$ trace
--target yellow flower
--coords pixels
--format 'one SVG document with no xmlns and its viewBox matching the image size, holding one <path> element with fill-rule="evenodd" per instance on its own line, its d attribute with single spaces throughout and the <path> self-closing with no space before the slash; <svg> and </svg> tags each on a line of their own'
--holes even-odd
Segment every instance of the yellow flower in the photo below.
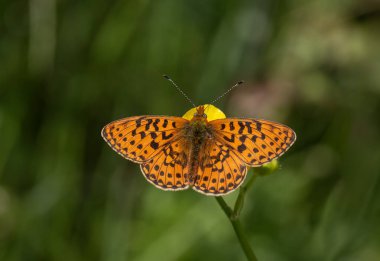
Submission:
<svg viewBox="0 0 380 261">
<path fill-rule="evenodd" d="M 226 116 L 221 110 L 214 106 L 209 104 L 202 105 L 205 107 L 205 113 L 207 116 L 207 120 L 209 121 L 226 118 Z M 183 115 L 182 117 L 188 120 L 191 120 L 196 112 L 196 108 L 192 108 Z"/>
</svg>

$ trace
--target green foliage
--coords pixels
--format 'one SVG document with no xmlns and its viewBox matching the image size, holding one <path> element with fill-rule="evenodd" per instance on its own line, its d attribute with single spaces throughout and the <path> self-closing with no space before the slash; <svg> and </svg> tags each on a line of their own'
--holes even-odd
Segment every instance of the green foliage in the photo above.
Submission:
<svg viewBox="0 0 380 261">
<path fill-rule="evenodd" d="M 108 122 L 123 117 L 147 114 L 182 115 L 192 106 L 160 75 L 168 73 L 197 104 L 207 104 L 238 81 L 244 79 L 246 83 L 232 92 L 216 105 L 229 116 L 254 117 L 282 122 L 292 127 L 297 133 L 297 142 L 279 161 L 279 169 L 271 175 L 259 177 L 246 195 L 240 220 L 245 233 L 259 260 L 379 260 L 380 180 L 380 76 L 380 7 L 372 1 L 275 1 L 178 1 L 174 0 L 152 1 L 103 1 L 10 0 L 0 2 L 0 134 L 0 260 L 244 260 L 244 255 L 228 221 L 213 198 L 190 191 L 172 193 L 160 191 L 144 180 L 137 165 L 123 159 L 112 151 L 101 138 L 100 130 Z M 236 191 L 225 198 L 230 207 L 238 195 Z"/>
</svg>

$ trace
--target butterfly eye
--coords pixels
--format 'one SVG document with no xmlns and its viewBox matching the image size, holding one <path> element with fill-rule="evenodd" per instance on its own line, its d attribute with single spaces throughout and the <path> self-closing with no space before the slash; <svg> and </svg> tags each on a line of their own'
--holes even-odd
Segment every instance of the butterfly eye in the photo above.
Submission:
<svg viewBox="0 0 380 261">
<path fill-rule="evenodd" d="M 204 116 L 202 117 L 207 118 L 207 115 L 205 114 L 202 115 Z"/>
</svg>

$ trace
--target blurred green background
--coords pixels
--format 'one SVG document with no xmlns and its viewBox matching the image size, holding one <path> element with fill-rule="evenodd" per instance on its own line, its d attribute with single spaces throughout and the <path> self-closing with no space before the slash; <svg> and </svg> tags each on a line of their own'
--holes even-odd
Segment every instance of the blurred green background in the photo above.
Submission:
<svg viewBox="0 0 380 261">
<path fill-rule="evenodd" d="M 281 168 L 272 175 L 259 178 L 249 192 L 242 214 L 242 223 L 259 260 L 380 260 L 380 3 L 374 0 L 332 0 L 328 1 L 282 0 L 139 1 L 9 0 L 0 3 L 0 260 L 245 260 L 244 255 L 228 221 L 214 199 L 192 191 L 166 192 L 156 189 L 143 178 L 137 165 L 125 160 L 111 150 L 100 136 L 100 129 L 110 121 L 128 116 L 149 114 L 182 116 L 191 106 L 161 75 L 169 74 L 198 105 L 210 102 L 239 80 L 245 80 L 245 85 L 236 89 L 215 105 L 229 116 L 265 118 L 287 124 L 297 132 L 298 141 L 280 160 Z M 236 199 L 237 193 L 225 197 L 230 204 Z"/>
</svg>

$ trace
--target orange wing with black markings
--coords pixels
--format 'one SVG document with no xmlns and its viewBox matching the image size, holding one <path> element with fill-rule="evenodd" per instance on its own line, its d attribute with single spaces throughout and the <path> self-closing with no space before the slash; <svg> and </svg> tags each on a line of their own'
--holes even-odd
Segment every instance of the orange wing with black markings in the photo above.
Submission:
<svg viewBox="0 0 380 261">
<path fill-rule="evenodd" d="M 142 163 L 147 161 L 152 158 L 157 154 L 169 143 L 177 138 L 181 130 L 188 121 L 185 119 L 178 117 L 156 116 L 140 116 L 126 118 L 112 122 L 105 126 L 102 131 L 102 136 L 111 147 L 123 157 L 137 163 Z"/>
<path fill-rule="evenodd" d="M 233 150 L 244 163 L 249 166 L 260 166 L 280 156 L 289 149 L 296 139 L 296 134 L 292 129 L 284 125 L 278 123 L 265 120 L 253 119 L 231 118 L 226 118 L 209 122 L 215 133 L 215 138 Z"/>
<path fill-rule="evenodd" d="M 102 131 L 102 136 L 113 149 L 125 158 L 141 164 L 140 166 L 145 178 L 154 185 L 164 190 L 180 190 L 185 189 L 189 186 L 187 162 L 188 158 L 185 140 L 184 141 L 182 131 L 188 120 L 177 117 L 155 116 L 141 116 L 139 117 L 131 117 L 112 122 L 104 127 Z"/>
<path fill-rule="evenodd" d="M 159 153 L 154 157 L 148 161 L 141 164 L 141 169 L 146 179 L 154 185 L 162 189 L 167 190 L 182 190 L 188 188 L 189 184 L 188 173 L 189 170 L 188 165 L 188 153 L 187 145 L 184 139 L 180 138 L 176 140 L 169 143 L 161 149 Z"/>
<path fill-rule="evenodd" d="M 294 143 L 296 136 L 293 130 L 286 126 L 281 124 L 269 121 L 252 119 L 227 118 L 207 122 L 212 128 L 213 138 L 200 154 L 202 155 L 196 178 L 194 184 L 193 189 L 204 194 L 211 195 L 225 195 L 235 190 L 241 185 L 245 178 L 247 173 L 248 167 L 260 166 L 280 156 Z"/>
<path fill-rule="evenodd" d="M 199 165 L 197 175 L 194 184 L 193 189 L 204 194 L 217 196 L 218 195 L 224 195 L 233 191 L 241 185 L 245 178 L 247 173 L 247 166 L 238 156 L 236 152 L 227 145 L 217 140 L 213 140 L 205 147 L 205 151 L 202 153 L 201 164 Z"/>
</svg>

